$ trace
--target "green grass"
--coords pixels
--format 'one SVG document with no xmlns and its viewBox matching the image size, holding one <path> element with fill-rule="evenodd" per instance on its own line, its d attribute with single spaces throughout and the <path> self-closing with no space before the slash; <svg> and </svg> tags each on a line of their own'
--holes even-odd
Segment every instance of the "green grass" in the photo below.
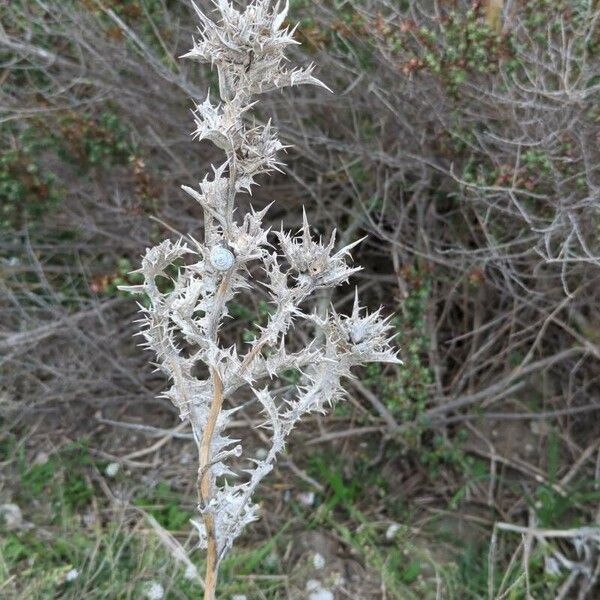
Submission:
<svg viewBox="0 0 600 600">
<path fill-rule="evenodd" d="M 102 476 L 107 463 L 92 458 L 84 444 L 70 444 L 37 465 L 28 463 L 23 446 L 18 444 L 15 437 L 7 436 L 0 444 L 0 461 L 10 463 L 10 501 L 22 509 L 25 525 L 17 530 L 8 530 L 0 522 L 0 597 L 10 599 L 46 600 L 50 598 L 78 599 L 82 598 L 114 600 L 143 598 L 149 582 L 158 582 L 165 590 L 165 598 L 197 598 L 201 596 L 200 582 L 185 578 L 186 566 L 173 558 L 148 521 L 146 514 L 154 518 L 160 526 L 188 537 L 187 547 L 193 561 L 202 572 L 202 558 L 195 549 L 189 521 L 192 513 L 182 508 L 190 503 L 165 483 L 147 489 L 129 501 L 110 503 L 92 475 Z M 239 550 L 227 558 L 222 567 L 221 592 L 226 595 L 252 592 L 256 598 L 281 599 L 283 577 L 279 562 L 266 560 L 271 555 L 277 556 L 276 548 L 285 532 L 285 527 L 265 543 Z M 118 474 L 116 480 L 107 480 L 114 489 L 127 484 L 126 475 Z M 74 570 L 79 574 L 71 582 L 66 575 Z"/>
<path fill-rule="evenodd" d="M 154 517 L 159 524 L 164 528 L 168 530 L 181 530 L 187 528 L 192 517 L 192 513 L 181 508 L 181 498 L 175 493 L 170 488 L 166 483 L 161 482 L 149 493 L 141 497 L 134 498 L 132 504 L 141 508 Z"/>
<path fill-rule="evenodd" d="M 469 488 L 478 483 L 486 486 L 490 476 L 486 462 L 460 455 L 451 460 L 464 473 L 442 516 L 424 519 L 419 507 L 403 502 L 400 487 L 391 485 L 382 472 L 369 464 L 375 449 L 368 444 L 342 460 L 337 453 L 320 451 L 304 458 L 304 469 L 325 487 L 310 508 L 291 499 L 287 515 L 269 537 L 249 532 L 222 565 L 219 594 L 224 598 L 243 593 L 250 599 L 280 600 L 286 597 L 292 571 L 305 568 L 282 559 L 301 531 L 313 530 L 338 541 L 344 552 L 385 583 L 388 598 L 402 600 L 434 598 L 438 588 L 448 600 L 487 598 L 490 577 L 496 591 L 511 589 L 506 598 L 524 598 L 525 584 L 522 560 L 510 562 L 521 536 L 501 532 L 495 546 L 490 548 L 491 530 L 480 524 L 468 536 L 456 535 L 457 515 L 463 512 Z M 69 444 L 35 465 L 16 436 L 6 435 L 0 443 L 0 462 L 8 465 L 10 497 L 1 501 L 20 505 L 27 525 L 17 530 L 0 531 L 0 598 L 43 600 L 48 598 L 141 599 L 149 582 L 158 582 L 165 590 L 165 598 L 199 598 L 201 591 L 199 581 L 185 578 L 186 566 L 171 555 L 147 517 L 152 516 L 160 526 L 175 535 L 188 551 L 192 561 L 202 573 L 202 555 L 194 549 L 194 539 L 188 521 L 192 516 L 190 499 L 168 484 L 138 487 L 122 469 L 115 478 L 104 478 L 110 489 L 125 491 L 122 501 L 110 500 L 99 484 L 107 464 L 93 457 L 85 443 Z M 558 436 L 548 434 L 546 483 L 539 485 L 528 500 L 541 526 L 563 527 L 585 523 L 585 511 L 600 500 L 600 494 L 586 478 L 573 481 L 562 494 L 555 490 L 563 452 Z M 534 599 L 551 598 L 561 583 L 562 577 L 549 577 L 544 570 L 545 548 L 537 546 L 529 560 L 529 585 Z M 398 442 L 391 443 L 385 460 L 391 460 L 398 449 Z M 501 479 L 499 485 L 520 488 L 517 482 Z M 488 557 L 493 549 L 494 574 L 490 576 Z M 394 535 L 386 535 L 392 522 L 398 525 Z M 66 575 L 75 569 L 79 575 L 70 582 Z"/>
</svg>

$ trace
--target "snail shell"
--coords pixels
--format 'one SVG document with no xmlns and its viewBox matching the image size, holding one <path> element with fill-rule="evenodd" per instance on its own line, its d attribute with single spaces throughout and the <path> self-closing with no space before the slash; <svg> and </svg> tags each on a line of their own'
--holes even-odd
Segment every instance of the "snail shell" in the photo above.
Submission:
<svg viewBox="0 0 600 600">
<path fill-rule="evenodd" d="M 222 246 L 216 246 L 211 249 L 209 258 L 212 265 L 216 270 L 224 272 L 232 268 L 235 262 L 234 254 L 228 249 Z"/>
</svg>

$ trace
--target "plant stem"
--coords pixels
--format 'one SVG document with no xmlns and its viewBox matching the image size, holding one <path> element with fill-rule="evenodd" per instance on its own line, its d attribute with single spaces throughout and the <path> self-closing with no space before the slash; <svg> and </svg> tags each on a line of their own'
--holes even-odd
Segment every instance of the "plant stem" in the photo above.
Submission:
<svg viewBox="0 0 600 600">
<path fill-rule="evenodd" d="M 211 458 L 210 454 L 214 432 L 223 401 L 223 384 L 217 369 L 211 368 L 211 377 L 213 388 L 213 397 L 199 450 L 199 465 L 198 496 L 201 507 L 207 508 L 213 493 L 213 483 L 211 471 L 209 466 Z M 204 600 L 215 600 L 218 569 L 218 553 L 213 514 L 207 511 L 203 516 L 207 539 L 207 553 Z"/>
</svg>

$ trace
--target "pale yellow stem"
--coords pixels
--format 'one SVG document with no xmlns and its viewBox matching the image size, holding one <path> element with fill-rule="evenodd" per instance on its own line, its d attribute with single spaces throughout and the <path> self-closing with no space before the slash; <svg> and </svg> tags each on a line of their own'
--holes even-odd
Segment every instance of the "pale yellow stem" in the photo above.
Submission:
<svg viewBox="0 0 600 600">
<path fill-rule="evenodd" d="M 210 467 L 212 442 L 217 422 L 223 403 L 223 384 L 220 376 L 216 369 L 211 368 L 211 377 L 213 388 L 213 397 L 199 450 L 199 460 L 198 497 L 201 507 L 207 507 L 213 495 L 213 480 Z M 207 553 L 204 600 L 215 600 L 218 568 L 217 542 L 213 515 L 206 511 L 204 518 L 204 522 L 207 538 Z"/>
</svg>

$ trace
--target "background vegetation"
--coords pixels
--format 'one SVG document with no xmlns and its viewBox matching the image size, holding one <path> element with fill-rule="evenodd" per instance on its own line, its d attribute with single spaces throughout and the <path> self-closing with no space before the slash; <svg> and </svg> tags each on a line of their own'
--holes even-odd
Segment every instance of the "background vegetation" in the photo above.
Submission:
<svg viewBox="0 0 600 600">
<path fill-rule="evenodd" d="M 268 179 L 251 201 L 257 208 L 274 199 L 273 226 L 298 227 L 303 204 L 322 233 L 338 227 L 342 243 L 369 234 L 355 256 L 366 267 L 356 281 L 371 305 L 394 313 L 404 368 L 369 368 L 349 385 L 349 402 L 337 407 L 333 416 L 309 421 L 262 492 L 265 513 L 224 568 L 222 598 L 319 598 L 317 587 L 339 599 L 597 598 L 600 594 L 599 470 L 600 202 L 600 8 L 595 0 L 401 0 L 293 0 L 290 22 L 300 21 L 298 61 L 318 63 L 319 75 L 336 93 L 307 89 L 265 98 L 264 115 L 273 115 L 288 144 L 286 175 Z M 134 303 L 117 291 L 145 248 L 168 235 L 201 231 L 200 212 L 178 188 L 196 183 L 215 160 L 211 146 L 191 142 L 191 99 L 202 99 L 215 85 L 214 75 L 178 58 L 190 45 L 196 22 L 186 0 L 12 0 L 0 3 L 0 513 L 0 596 L 8 598 L 140 598 L 162 589 L 165 598 L 198 598 L 200 585 L 192 563 L 199 563 L 188 521 L 193 512 L 193 443 L 160 393 L 165 384 L 135 345 Z M 230 335 L 247 339 L 268 308 L 258 297 L 254 304 L 236 306 Z M 259 454 L 262 432 L 243 414 L 235 425 L 252 434 Z M 349 308 L 352 289 L 333 299 L 340 311 Z"/>
</svg>

